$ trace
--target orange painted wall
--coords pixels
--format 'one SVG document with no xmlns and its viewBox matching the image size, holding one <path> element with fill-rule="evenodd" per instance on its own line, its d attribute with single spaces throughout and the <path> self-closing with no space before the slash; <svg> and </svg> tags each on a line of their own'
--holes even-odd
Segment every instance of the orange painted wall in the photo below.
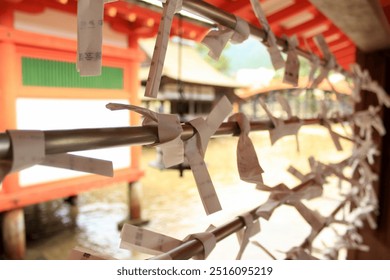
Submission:
<svg viewBox="0 0 390 280">
<path fill-rule="evenodd" d="M 0 132 L 16 128 L 16 99 L 21 97 L 34 98 L 76 98 L 91 99 L 108 98 L 112 97 L 129 100 L 130 104 L 140 104 L 137 95 L 139 86 L 138 71 L 140 63 L 143 59 L 143 55 L 138 46 L 137 38 L 129 36 L 129 48 L 125 49 L 109 46 L 103 46 L 103 65 L 123 68 L 124 78 L 124 85 L 123 90 L 76 89 L 58 88 L 32 87 L 22 85 L 21 57 L 25 56 L 37 58 L 75 62 L 77 42 L 73 40 L 38 34 L 13 29 L 13 10 L 5 7 L 0 13 Z M 131 182 L 139 180 L 143 173 L 140 167 L 141 147 L 133 146 L 131 150 L 131 167 L 127 169 L 116 170 L 114 178 L 107 178 L 95 175 L 90 175 L 20 188 L 17 173 L 8 175 L 4 180 L 0 196 L 0 211 L 3 211 L 58 198 L 70 196 L 88 190 L 101 187 L 114 182 Z M 130 125 L 139 125 L 139 115 L 130 112 Z M 95 92 L 99 92 L 98 97 Z"/>
</svg>

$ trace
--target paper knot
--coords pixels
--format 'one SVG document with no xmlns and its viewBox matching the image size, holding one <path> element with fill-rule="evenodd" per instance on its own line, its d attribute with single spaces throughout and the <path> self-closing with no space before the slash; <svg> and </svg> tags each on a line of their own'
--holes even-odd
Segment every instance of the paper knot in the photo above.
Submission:
<svg viewBox="0 0 390 280">
<path fill-rule="evenodd" d="M 287 117 L 287 122 L 281 119 L 274 117 L 273 115 L 262 98 L 259 99 L 259 103 L 266 113 L 272 122 L 275 127 L 269 131 L 271 143 L 273 145 L 280 139 L 286 136 L 291 135 L 295 135 L 297 143 L 297 150 L 299 150 L 298 132 L 302 125 L 300 121 L 297 117 L 293 116 L 291 109 L 286 99 L 280 95 L 276 95 L 276 97 L 279 102 L 281 106 L 287 114 L 288 118 Z"/>
<path fill-rule="evenodd" d="M 105 106 L 111 110 L 122 110 L 124 109 L 133 111 L 141 114 L 144 118 L 142 125 L 145 126 L 153 126 L 157 127 L 158 131 L 158 141 L 155 145 L 161 148 L 163 156 L 163 162 L 166 168 L 182 163 L 184 160 L 184 144 L 181 138 L 181 134 L 183 130 L 177 115 L 169 114 L 163 114 L 157 113 L 145 108 L 132 105 L 121 104 L 115 103 L 110 103 Z"/>
<path fill-rule="evenodd" d="M 260 232 L 260 224 L 258 220 L 254 220 L 252 214 L 250 213 L 243 213 L 245 214 L 239 216 L 240 219 L 244 221 L 245 227 L 237 233 L 237 237 L 240 244 L 240 249 L 237 255 L 236 260 L 237 260 L 241 259 L 244 252 L 249 242 L 250 237 L 254 236 L 255 235 Z"/>
<path fill-rule="evenodd" d="M 259 184 L 263 184 L 262 173 L 264 172 L 259 163 L 254 146 L 252 141 L 248 135 L 250 131 L 250 122 L 243 113 L 236 113 L 229 118 L 229 121 L 236 121 L 240 128 L 240 134 L 237 146 L 236 154 L 237 156 L 237 165 L 239 173 L 241 180 L 245 181 L 249 183 Z"/>
<path fill-rule="evenodd" d="M 203 247 L 203 252 L 193 257 L 193 259 L 200 260 L 205 260 L 209 255 L 215 247 L 217 242 L 215 235 L 210 232 L 201 232 L 203 233 L 198 233 L 192 234 L 188 236 L 184 239 L 184 242 L 190 240 L 196 239 L 196 240 L 200 241 Z"/>
<path fill-rule="evenodd" d="M 209 56 L 216 60 L 218 60 L 222 52 L 229 40 L 233 43 L 240 43 L 246 40 L 249 36 L 250 31 L 248 23 L 239 17 L 236 17 L 236 25 L 234 30 L 224 26 L 218 25 L 217 29 L 211 29 L 206 36 L 202 39 L 202 44 L 209 48 Z"/>
<path fill-rule="evenodd" d="M 206 119 L 200 118 L 195 119 L 189 122 L 195 129 L 195 133 L 190 139 L 186 140 L 184 146 L 185 152 L 185 156 L 188 161 L 194 176 L 198 190 L 200 196 L 205 210 L 208 215 L 216 212 L 222 209 L 212 181 L 203 158 L 210 138 L 217 130 L 223 121 L 232 110 L 232 106 L 228 99 L 224 95 L 210 113 Z"/>
</svg>

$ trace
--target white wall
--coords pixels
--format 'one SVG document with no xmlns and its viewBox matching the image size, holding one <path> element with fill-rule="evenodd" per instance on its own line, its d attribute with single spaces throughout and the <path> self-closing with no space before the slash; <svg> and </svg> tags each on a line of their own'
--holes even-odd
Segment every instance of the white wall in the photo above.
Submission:
<svg viewBox="0 0 390 280">
<path fill-rule="evenodd" d="M 49 130 L 111 127 L 121 127 L 129 126 L 129 113 L 127 110 L 121 111 L 111 111 L 105 108 L 105 105 L 110 102 L 114 102 L 128 104 L 128 100 L 97 100 L 67 99 L 43 99 L 17 98 L 17 129 Z M 62 179 L 76 177 L 85 175 L 85 173 L 55 168 L 39 166 L 34 166 L 20 172 L 19 180 L 22 186 Z M 130 151 L 130 147 L 119 147 L 78 152 L 74 154 L 113 161 L 114 169 L 124 168 L 129 167 L 131 162 Z"/>
</svg>

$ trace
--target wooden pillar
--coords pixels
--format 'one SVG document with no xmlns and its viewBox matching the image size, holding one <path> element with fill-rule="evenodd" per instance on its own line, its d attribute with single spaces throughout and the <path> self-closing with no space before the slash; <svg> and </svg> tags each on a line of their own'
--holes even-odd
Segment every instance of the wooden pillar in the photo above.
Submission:
<svg viewBox="0 0 390 280">
<path fill-rule="evenodd" d="M 0 25 L 10 29 L 4 37 L 0 38 L 0 116 L 0 131 L 3 132 L 7 129 L 16 129 L 16 95 L 18 80 L 17 82 L 16 68 L 17 59 L 16 56 L 16 48 L 12 38 L 13 19 L 14 21 L 13 10 L 6 6 L 0 10 Z M 6 192 L 16 191 L 18 187 L 18 179 L 16 175 L 9 175 L 3 182 L 3 190 Z"/>
<path fill-rule="evenodd" d="M 140 102 L 138 95 L 140 86 L 139 73 L 141 62 L 143 58 L 141 54 L 137 36 L 129 36 L 128 43 L 129 49 L 140 54 L 138 59 L 130 62 L 128 66 L 127 76 L 125 78 L 126 81 L 125 88 L 129 95 L 129 100 L 130 104 L 139 106 Z M 118 224 L 118 228 L 121 229 L 124 223 L 128 223 L 140 226 L 148 223 L 150 221 L 142 219 L 141 212 L 141 192 L 140 188 L 143 186 L 138 182 L 128 182 L 128 202 L 129 214 L 126 219 Z M 131 164 L 132 168 L 139 169 L 141 168 L 140 160 L 142 151 L 141 146 L 131 146 Z M 140 125 L 140 115 L 130 110 L 130 125 Z"/>
<path fill-rule="evenodd" d="M 0 131 L 16 128 L 16 93 L 18 82 L 16 76 L 17 63 L 16 48 L 12 38 L 12 32 L 14 18 L 12 9 L 5 5 L 0 11 L 0 25 L 9 28 L 9 32 L 7 32 L 6 36 L 0 39 L 0 124 Z M 25 252 L 25 237 L 24 212 L 22 208 L 9 210 L 3 214 L 3 221 L 1 226 L 3 239 L 2 241 L 6 257 L 10 259 L 23 259 Z M 2 191 L 6 193 L 17 192 L 19 187 L 17 174 L 11 174 L 6 177 L 3 182 Z"/>
<path fill-rule="evenodd" d="M 150 221 L 142 218 L 141 191 L 142 186 L 140 182 L 133 182 L 129 184 L 129 212 L 128 223 L 139 226 L 147 224 Z"/>
<path fill-rule="evenodd" d="M 26 242 L 25 236 L 25 232 L 24 213 L 23 209 L 14 209 L 4 213 L 3 216 L 2 227 L 3 245 L 6 258 L 14 260 L 23 259 L 25 255 Z"/>
<path fill-rule="evenodd" d="M 374 136 L 374 140 L 377 144 L 381 154 L 375 158 L 375 162 L 372 167 L 373 171 L 379 174 L 379 178 L 374 187 L 379 199 L 379 215 L 377 219 L 378 227 L 376 230 L 371 230 L 367 224 L 361 232 L 363 236 L 365 244 L 370 246 L 370 252 L 354 251 L 348 252 L 348 259 L 390 259 L 390 109 L 384 107 L 381 113 L 387 133 L 383 138 L 375 131 Z M 365 69 L 369 70 L 371 77 L 384 87 L 387 93 L 390 93 L 390 50 L 368 53 L 357 52 L 357 62 Z M 365 110 L 371 105 L 377 105 L 378 101 L 375 94 L 366 92 L 362 92 L 362 101 L 356 105 L 356 110 Z"/>
</svg>

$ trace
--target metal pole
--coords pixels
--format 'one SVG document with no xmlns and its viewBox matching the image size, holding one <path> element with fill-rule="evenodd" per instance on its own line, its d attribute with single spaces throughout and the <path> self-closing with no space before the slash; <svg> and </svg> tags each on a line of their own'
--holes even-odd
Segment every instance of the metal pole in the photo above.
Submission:
<svg viewBox="0 0 390 280">
<path fill-rule="evenodd" d="M 203 16 L 217 23 L 227 27 L 234 30 L 236 26 L 236 19 L 235 15 L 224 11 L 206 2 L 197 0 L 183 0 L 183 8 L 188 11 L 198 15 Z M 250 28 L 250 34 L 262 40 L 266 40 L 267 34 L 263 29 L 248 23 Z M 296 48 L 297 54 L 311 61 L 311 53 L 308 52 L 298 47 Z M 276 37 L 277 43 L 282 49 L 285 52 L 288 46 L 287 41 L 279 37 Z M 348 76 L 348 72 L 338 66 L 337 72 L 338 71 L 343 74 Z M 320 59 L 322 65 L 326 65 L 327 61 Z"/>
<path fill-rule="evenodd" d="M 62 130 L 54 130 L 44 131 L 45 141 L 45 154 L 54 154 L 95 149 L 117 146 L 132 145 L 144 145 L 153 144 L 158 142 L 158 136 L 157 127 L 147 126 L 135 126 L 131 127 L 98 128 L 84 129 Z M 0 133 L 0 159 L 12 159 L 11 143 L 7 133 Z M 225 122 L 219 127 L 214 136 L 229 135 L 238 135 L 240 130 L 236 122 Z M 256 122 L 251 122 L 251 131 L 263 131 L 272 129 L 274 127 L 271 121 L 258 121 Z M 304 125 L 321 124 L 323 120 L 318 118 L 300 120 L 296 119 L 286 120 L 285 123 L 295 123 L 300 122 Z M 185 140 L 189 139 L 194 133 L 193 127 L 188 124 L 182 124 L 183 131 L 181 138 Z M 336 119 L 329 119 L 332 121 L 339 121 Z M 345 116 L 343 120 L 348 119 Z"/>
<path fill-rule="evenodd" d="M 235 15 L 224 11 L 208 3 L 201 0 L 183 0 L 183 9 L 194 14 L 204 17 L 214 22 L 227 27 L 231 29 L 235 29 L 236 25 L 236 19 Z M 265 31 L 261 28 L 248 23 L 250 28 L 250 33 L 251 35 L 265 41 L 267 35 Z M 138 0 L 125 0 L 126 2 L 135 3 L 139 5 L 148 7 L 154 10 L 159 8 L 155 6 Z M 311 61 L 311 53 L 302 49 L 298 47 L 296 48 L 297 54 Z M 276 37 L 277 43 L 282 49 L 282 52 L 286 50 L 288 45 L 287 41 L 280 37 Z M 335 71 L 336 70 L 346 76 L 350 76 L 349 72 L 337 65 Z M 320 59 L 321 64 L 324 65 L 328 62 L 321 58 Z M 198 22 L 199 25 L 205 25 L 204 23 Z"/>
<path fill-rule="evenodd" d="M 180 260 L 189 259 L 203 251 L 203 246 L 201 242 L 195 239 L 188 241 L 166 253 L 174 260 Z M 236 218 L 229 222 L 211 231 L 210 231 L 216 238 L 217 242 L 218 242 L 235 233 L 241 229 L 245 227 L 244 220 L 237 216 Z M 310 184 L 316 183 L 314 179 L 310 179 L 297 186 L 298 190 L 299 189 Z M 260 218 L 256 213 L 258 206 L 249 212 L 255 220 Z M 158 259 L 158 255 L 155 257 L 149 259 Z"/>
</svg>

